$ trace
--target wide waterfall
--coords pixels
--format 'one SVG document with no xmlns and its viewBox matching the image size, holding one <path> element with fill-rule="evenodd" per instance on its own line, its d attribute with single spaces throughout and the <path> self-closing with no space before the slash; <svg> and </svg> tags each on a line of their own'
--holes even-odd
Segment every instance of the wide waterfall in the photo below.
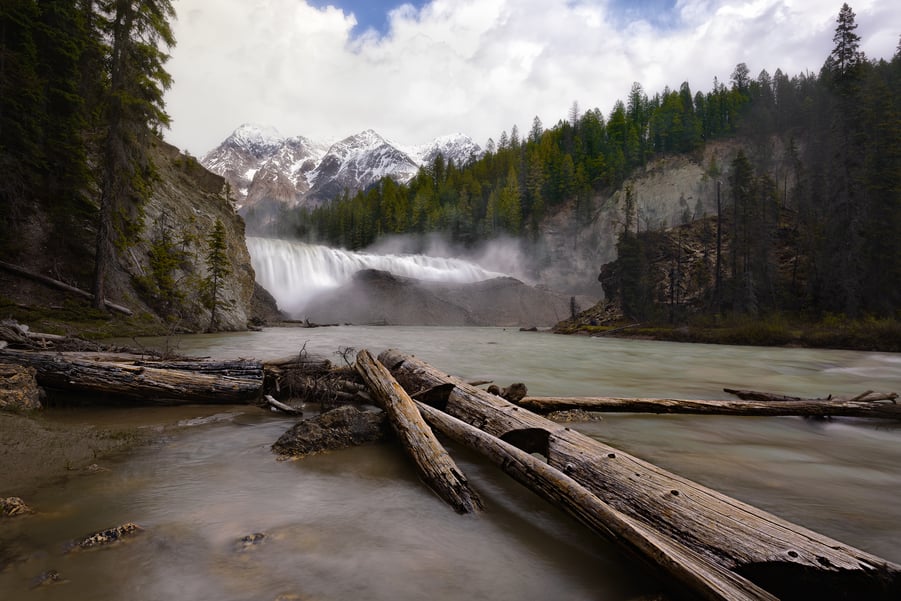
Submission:
<svg viewBox="0 0 901 601">
<path fill-rule="evenodd" d="M 247 245 L 258 282 L 274 296 L 280 309 L 292 315 L 298 315 L 305 305 L 321 293 L 338 287 L 350 281 L 354 274 L 363 269 L 376 269 L 390 272 L 396 275 L 431 281 L 458 283 L 471 283 L 504 276 L 505 274 L 488 270 L 478 265 L 461 259 L 423 255 L 377 254 L 356 252 L 287 240 L 247 237 Z"/>
</svg>

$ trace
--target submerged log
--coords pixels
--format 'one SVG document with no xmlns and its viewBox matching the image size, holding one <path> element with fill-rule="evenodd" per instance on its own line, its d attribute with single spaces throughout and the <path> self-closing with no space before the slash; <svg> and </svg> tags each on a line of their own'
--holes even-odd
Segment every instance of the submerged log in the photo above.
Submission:
<svg viewBox="0 0 901 601">
<path fill-rule="evenodd" d="M 482 509 L 482 501 L 470 487 L 466 478 L 426 424 L 412 400 L 382 364 L 375 360 L 367 350 L 363 349 L 357 354 L 356 369 L 366 382 L 377 402 L 387 414 L 393 429 L 401 441 L 405 450 L 414 462 L 420 476 L 436 493 L 459 513 L 472 513 Z"/>
<path fill-rule="evenodd" d="M 540 414 L 573 410 L 604 412 L 623 412 L 669 414 L 706 414 L 752 416 L 799 416 L 822 417 L 829 416 L 882 418 L 901 419 L 901 405 L 890 403 L 878 403 L 868 399 L 850 400 L 837 398 L 827 399 L 785 399 L 778 402 L 759 400 L 697 400 L 645 398 L 589 397 L 524 397 L 517 405 Z"/>
<path fill-rule="evenodd" d="M 413 357 L 393 350 L 382 353 L 379 359 L 414 398 L 417 391 L 429 391 L 418 399 L 530 453 L 537 452 L 547 457 L 549 465 L 567 474 L 609 505 L 728 570 L 736 572 L 779 597 L 787 599 L 838 599 L 842 598 L 901 599 L 901 566 L 807 529 L 670 472 L 540 416 L 454 378 Z"/>
<path fill-rule="evenodd" d="M 704 599 L 736 601 L 740 600 L 757 601 L 777 599 L 743 577 L 716 564 L 681 544 L 655 532 L 637 520 L 614 509 L 570 477 L 530 454 L 428 405 L 417 401 L 417 406 L 428 422 L 446 436 L 477 451 L 497 465 L 507 474 L 545 499 L 554 503 L 601 535 L 626 547 L 629 551 L 656 566 L 678 584 Z"/>
<path fill-rule="evenodd" d="M 184 370 L 166 369 L 122 363 L 67 358 L 55 353 L 20 351 L 1 349 L 0 362 L 7 362 L 34 367 L 38 384 L 44 387 L 74 393 L 87 393 L 117 398 L 163 404 L 186 403 L 232 403 L 245 404 L 258 400 L 262 392 L 263 377 L 255 378 L 237 377 Z"/>
</svg>

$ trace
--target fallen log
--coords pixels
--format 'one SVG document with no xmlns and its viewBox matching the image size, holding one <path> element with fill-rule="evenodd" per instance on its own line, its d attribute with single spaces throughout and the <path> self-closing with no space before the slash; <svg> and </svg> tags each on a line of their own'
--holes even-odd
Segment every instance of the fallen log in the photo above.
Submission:
<svg viewBox="0 0 901 601">
<path fill-rule="evenodd" d="M 567 474 L 612 507 L 685 546 L 727 570 L 734 571 L 783 599 L 838 599 L 850 597 L 888 600 L 901 598 L 901 566 L 795 524 L 658 467 L 466 384 L 411 356 L 390 349 L 378 357 L 410 395 L 527 452 L 543 454 L 551 466 Z"/>
<path fill-rule="evenodd" d="M 89 300 L 93 300 L 94 295 L 89 292 L 70 285 L 55 279 L 29 271 L 19 266 L 2 261 L 0 261 L 0 268 L 10 272 L 44 284 L 53 287 L 78 295 Z M 126 307 L 104 300 L 104 305 L 110 309 L 130 316 L 134 313 Z"/>
<path fill-rule="evenodd" d="M 826 399 L 788 399 L 777 402 L 754 400 L 694 400 L 659 398 L 575 397 L 525 397 L 516 405 L 540 414 L 573 410 L 619 413 L 626 412 L 664 414 L 702 414 L 756 416 L 860 417 L 901 419 L 901 405 L 886 403 L 878 403 L 865 399 L 860 400 Z"/>
<path fill-rule="evenodd" d="M 899 395 L 893 392 L 887 393 L 868 391 L 852 397 L 835 397 L 831 395 L 825 398 L 817 398 L 809 399 L 756 391 L 724 388 L 725 392 L 737 396 L 741 399 L 765 402 L 775 402 L 779 403 L 805 401 L 836 402 L 840 403 L 849 402 L 867 402 L 890 401 L 894 404 Z"/>
<path fill-rule="evenodd" d="M 68 358 L 56 353 L 21 351 L 2 349 L 0 353 L 0 361 L 35 367 L 38 384 L 44 387 L 72 393 L 84 393 L 159 404 L 200 403 L 246 404 L 258 400 L 262 392 L 263 378 L 246 378 L 204 373 L 194 371 L 158 368 L 131 364 Z"/>
<path fill-rule="evenodd" d="M 748 601 L 775 600 L 774 596 L 744 578 L 712 562 L 686 547 L 653 531 L 640 522 L 614 509 L 567 475 L 535 457 L 466 423 L 421 402 L 415 402 L 426 421 L 446 436 L 478 452 L 500 467 L 503 471 L 540 496 L 557 505 L 601 535 L 626 547 L 629 551 L 656 566 L 679 585 L 705 599 L 738 601 L 743 599 Z"/>
<path fill-rule="evenodd" d="M 380 406 L 387 414 L 393 429 L 416 466 L 420 476 L 436 493 L 459 513 L 472 513 L 482 509 L 482 503 L 478 495 L 470 487 L 466 478 L 426 424 L 412 400 L 382 364 L 375 360 L 367 350 L 363 349 L 357 355 L 356 368 Z"/>
</svg>

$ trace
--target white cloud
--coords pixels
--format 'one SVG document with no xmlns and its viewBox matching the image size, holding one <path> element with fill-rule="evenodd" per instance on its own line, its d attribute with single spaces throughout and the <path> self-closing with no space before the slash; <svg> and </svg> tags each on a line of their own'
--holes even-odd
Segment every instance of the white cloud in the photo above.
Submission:
<svg viewBox="0 0 901 601">
<path fill-rule="evenodd" d="M 351 33 L 356 20 L 336 8 L 316 9 L 299 0 L 175 0 L 179 18 L 173 27 L 178 41 L 168 67 L 176 82 L 167 96 L 167 108 L 174 121 L 167 139 L 199 156 L 216 145 L 243 121 L 273 125 L 286 135 L 300 134 L 319 139 L 336 139 L 370 127 L 403 144 L 422 143 L 438 135 L 460 131 L 482 143 L 516 124 L 526 132 L 537 114 L 548 127 L 565 116 L 574 99 L 584 109 L 598 107 L 607 114 L 617 99 L 625 99 L 633 81 L 639 81 L 650 94 L 689 81 L 693 91 L 708 91 L 715 76 L 727 82 L 736 63 L 746 62 L 754 76 L 762 69 L 790 74 L 819 69 L 830 49 L 839 6 L 817 0 L 679 0 L 667 27 L 661 29 L 645 21 L 624 22 L 624 15 L 610 13 L 611 2 L 596 0 L 435 0 L 418 11 L 407 4 L 390 14 L 390 35 L 380 38 L 371 32 L 355 39 Z M 868 57 L 891 57 L 901 29 L 901 11 L 890 7 L 891 2 L 855 2 L 859 34 Z"/>
</svg>

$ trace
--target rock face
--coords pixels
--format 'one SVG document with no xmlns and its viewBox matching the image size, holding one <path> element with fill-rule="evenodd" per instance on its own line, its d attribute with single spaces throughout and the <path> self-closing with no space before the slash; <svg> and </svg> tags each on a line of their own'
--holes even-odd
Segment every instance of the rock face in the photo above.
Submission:
<svg viewBox="0 0 901 601">
<path fill-rule="evenodd" d="M 351 405 L 345 405 L 319 415 L 313 418 L 302 420 L 280 437 L 272 447 L 272 451 L 283 458 L 297 458 L 313 454 L 374 442 L 386 438 L 389 431 L 386 415 L 382 412 L 363 411 Z"/>
<path fill-rule="evenodd" d="M 128 246 L 119 250 L 107 282 L 108 300 L 133 310 L 135 325 L 142 328 L 165 326 L 173 331 L 202 331 L 210 325 L 210 312 L 200 300 L 200 284 L 208 275 L 206 256 L 209 249 L 209 236 L 217 220 L 224 225 L 226 252 L 230 273 L 223 279 L 217 315 L 220 329 L 242 331 L 253 318 L 254 273 L 246 246 L 243 221 L 226 195 L 226 182 L 222 177 L 208 171 L 193 158 L 157 139 L 149 150 L 158 179 L 154 184 L 150 198 L 143 206 L 143 227 L 130 238 Z M 85 290 L 91 290 L 93 276 L 95 220 L 89 216 L 71 228 L 71 236 L 56 236 L 47 225 L 49 218 L 37 211 L 16 225 L 20 235 L 16 252 L 3 259 L 33 272 L 56 279 Z M 0 270 L 0 288 L 6 301 L 46 311 L 50 306 L 63 315 L 71 307 L 70 320 L 84 319 L 86 301 L 75 307 L 71 294 L 51 289 L 41 284 Z M 168 262 L 164 261 L 165 279 L 158 274 L 160 242 L 167 242 L 171 251 Z"/>
<path fill-rule="evenodd" d="M 39 390 L 35 378 L 36 372 L 34 368 L 17 365 L 0 363 L 0 410 L 11 411 L 26 411 L 37 410 L 42 408 L 39 398 Z"/>
<path fill-rule="evenodd" d="M 467 284 L 454 284 L 427 282 L 395 275 L 379 270 L 363 270 L 356 274 L 352 282 L 318 298 L 305 309 L 305 316 L 313 322 L 391 325 L 498 326 L 512 327 L 519 326 L 552 325 L 569 314 L 571 298 L 529 286 L 513 278 L 505 277 Z"/>
</svg>

